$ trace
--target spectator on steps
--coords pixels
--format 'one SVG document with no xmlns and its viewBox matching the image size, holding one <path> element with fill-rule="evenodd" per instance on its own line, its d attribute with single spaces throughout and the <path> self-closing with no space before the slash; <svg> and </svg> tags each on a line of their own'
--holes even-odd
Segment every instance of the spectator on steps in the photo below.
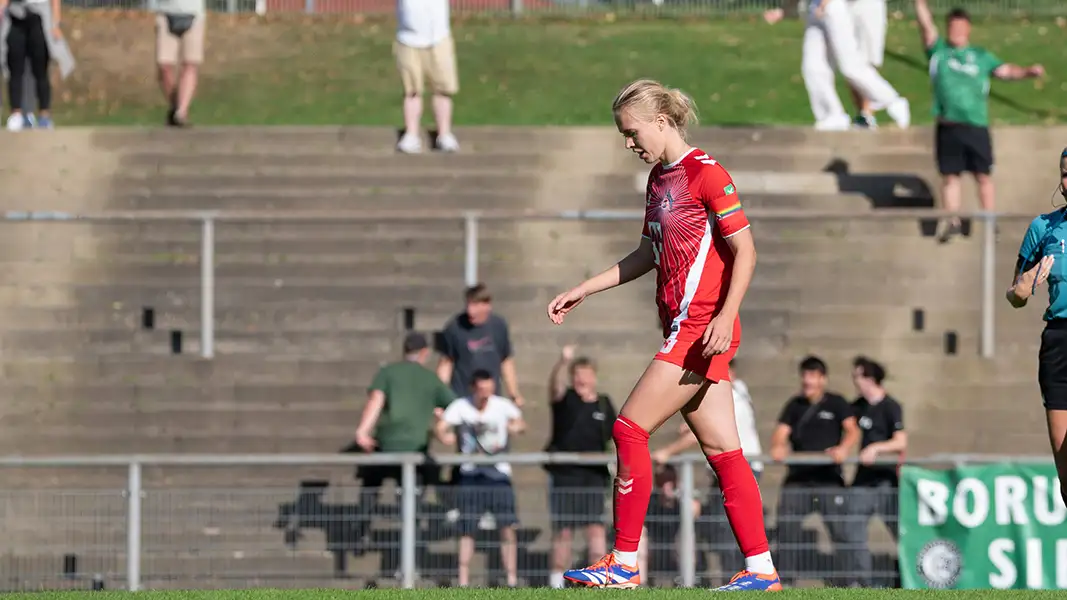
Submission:
<svg viewBox="0 0 1067 600">
<path fill-rule="evenodd" d="M 934 113 L 937 123 L 935 142 L 937 162 L 942 178 L 942 200 L 945 211 L 959 212 L 962 203 L 961 174 L 967 172 L 974 174 L 979 190 L 979 200 L 983 210 L 994 211 L 995 190 L 991 172 L 994 161 L 989 126 L 988 101 L 991 79 L 1014 80 L 1044 76 L 1045 70 L 1040 64 L 1024 67 L 1004 62 L 987 50 L 970 44 L 971 20 L 963 8 L 952 9 L 946 17 L 946 35 L 943 39 L 939 34 L 926 0 L 916 0 L 915 9 L 925 51 L 928 58 L 934 99 Z M 951 218 L 945 224 L 939 239 L 943 244 L 963 231 L 960 218 Z"/>
<path fill-rule="evenodd" d="M 517 586 L 517 540 L 515 526 L 517 522 L 515 495 L 511 480 L 511 467 L 507 462 L 485 465 L 467 463 L 460 466 L 455 483 L 460 509 L 459 530 L 460 536 L 458 584 L 465 587 L 470 584 L 470 563 L 475 550 L 474 535 L 483 516 L 490 512 L 501 537 L 501 561 L 506 572 L 508 587 Z M 451 402 L 434 429 L 438 439 L 446 445 L 456 445 L 462 454 L 496 455 L 509 452 L 509 435 L 522 433 L 526 428 L 520 409 L 511 401 L 495 394 L 495 384 L 492 374 L 479 368 L 472 375 L 469 395 Z"/>
<path fill-rule="evenodd" d="M 397 7 L 398 28 L 394 52 L 403 87 L 403 107 L 404 131 L 397 145 L 399 151 L 405 153 L 418 153 L 422 151 L 421 125 L 424 85 L 428 80 L 432 94 L 432 108 L 436 125 L 435 149 L 446 152 L 459 151 L 459 144 L 452 130 L 453 97 L 459 89 L 454 40 L 451 33 L 449 0 L 398 0 Z"/>
<path fill-rule="evenodd" d="M 166 123 L 172 127 L 188 127 L 189 110 L 196 92 L 200 67 L 204 59 L 206 16 L 205 0 L 157 0 L 158 14 L 156 20 L 156 47 L 159 83 L 169 107 Z"/>
<path fill-rule="evenodd" d="M 519 391 L 508 326 L 503 318 L 493 314 L 491 294 L 484 284 L 478 284 L 466 290 L 466 309 L 447 323 L 440 335 L 438 351 L 441 356 L 437 368 L 437 373 L 441 380 L 450 386 L 457 397 L 467 394 L 471 378 L 476 370 L 483 369 L 489 372 L 493 378 L 496 389 L 500 389 L 501 378 L 513 402 L 521 408 L 525 402 Z"/>
<path fill-rule="evenodd" d="M 873 586 L 873 558 L 868 546 L 868 525 L 872 516 L 877 515 L 896 539 L 898 527 L 898 465 L 873 465 L 882 455 L 896 455 L 899 461 L 907 449 L 907 435 L 904 429 L 902 407 L 882 386 L 887 373 L 882 365 L 864 356 L 859 356 L 854 359 L 853 381 L 859 396 L 852 404 L 861 433 L 860 464 L 849 489 L 846 505 L 849 518 L 843 529 L 846 547 L 840 549 L 838 554 L 847 560 L 850 586 L 865 587 Z M 885 587 L 894 582 L 879 582 Z"/>
<path fill-rule="evenodd" d="M 67 77 L 74 70 L 74 60 L 60 30 L 61 4 L 59 0 L 0 0 L 0 63 L 8 80 L 8 88 L 11 113 L 6 123 L 8 131 L 17 131 L 33 127 L 51 129 L 53 125 L 51 114 L 51 101 L 52 91 L 49 76 L 49 67 L 52 60 L 56 60 L 62 77 Z M 26 100 L 35 97 L 38 114 L 34 117 L 34 103 Z M 27 89 L 26 84 L 33 81 L 34 95 Z"/>
<path fill-rule="evenodd" d="M 425 337 L 417 333 L 409 333 L 403 343 L 404 359 L 379 369 L 369 387 L 368 396 L 356 434 L 356 445 L 365 452 L 404 453 L 426 453 L 435 415 L 449 406 L 456 396 L 424 365 L 429 355 L 429 346 Z M 386 480 L 392 479 L 398 486 L 401 482 L 401 465 L 367 466 L 358 467 L 357 477 L 362 480 L 356 540 L 362 540 L 369 532 L 370 520 L 380 488 Z M 437 485 L 440 479 L 440 468 L 431 461 L 417 467 L 421 485 Z"/>
<path fill-rule="evenodd" d="M 812 513 L 820 514 L 836 546 L 843 540 L 842 522 L 845 512 L 844 483 L 841 465 L 860 441 L 860 433 L 852 407 L 844 397 L 826 390 L 827 372 L 825 361 L 810 355 L 800 363 L 801 392 L 787 401 L 781 412 L 772 440 L 771 457 L 776 461 L 784 461 L 790 453 L 819 454 L 831 460 L 829 464 L 790 466 L 783 484 L 777 514 L 779 559 L 782 573 L 798 580 L 812 575 L 803 571 L 805 550 L 802 523 Z"/>
<path fill-rule="evenodd" d="M 603 453 L 607 451 L 616 414 L 609 397 L 597 391 L 597 373 L 595 364 L 588 358 L 575 356 L 575 346 L 569 345 L 562 348 L 560 359 L 552 369 L 549 384 L 549 397 L 552 419 L 551 437 L 545 452 Z M 571 550 L 574 528 L 584 527 L 589 564 L 594 562 L 607 552 L 604 519 L 605 502 L 611 481 L 611 474 L 605 465 L 550 464 L 544 466 L 549 473 L 549 504 L 553 530 L 550 587 L 564 588 L 563 572 L 571 568 Z"/>
</svg>

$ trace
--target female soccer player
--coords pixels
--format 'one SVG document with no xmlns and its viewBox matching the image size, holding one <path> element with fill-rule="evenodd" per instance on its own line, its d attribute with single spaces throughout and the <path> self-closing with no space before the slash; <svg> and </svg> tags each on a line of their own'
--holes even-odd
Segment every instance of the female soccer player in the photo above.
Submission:
<svg viewBox="0 0 1067 600">
<path fill-rule="evenodd" d="M 1067 432 L 1067 288 L 1067 259 L 1064 255 L 1067 236 L 1067 206 L 1037 217 L 1031 223 L 1020 246 L 1013 286 L 1007 290 L 1006 297 L 1013 307 L 1021 309 L 1035 292 L 1037 287 L 1047 280 L 1049 284 L 1049 304 L 1044 314 L 1046 326 L 1042 334 L 1038 360 L 1039 365 L 1038 382 L 1046 411 L 1049 436 L 1059 477 L 1061 495 L 1067 503 L 1067 447 L 1064 443 Z M 1067 199 L 1067 149 L 1063 150 L 1060 159 L 1061 182 L 1058 191 Z"/>
<path fill-rule="evenodd" d="M 699 441 L 720 482 L 726 513 L 746 561 L 746 568 L 720 589 L 776 591 L 782 587 L 769 552 L 759 487 L 742 453 L 735 421 L 728 366 L 740 342 L 739 308 L 754 271 L 756 256 L 753 239 L 729 173 L 706 153 L 687 144 L 685 128 L 696 120 L 694 102 L 682 92 L 649 80 L 638 80 L 623 88 L 613 103 L 614 118 L 627 148 L 648 164 L 653 164 L 646 191 L 646 212 L 640 245 L 616 265 L 555 298 L 547 307 L 548 317 L 557 325 L 587 297 L 631 281 L 655 269 L 657 273 L 657 301 L 665 341 L 629 395 L 612 429 L 618 457 L 614 499 L 615 546 L 612 552 L 588 568 L 569 571 L 564 576 L 569 581 L 594 587 L 631 588 L 640 584 L 637 551 L 651 493 L 653 476 L 648 437 L 679 409 Z"/>
</svg>

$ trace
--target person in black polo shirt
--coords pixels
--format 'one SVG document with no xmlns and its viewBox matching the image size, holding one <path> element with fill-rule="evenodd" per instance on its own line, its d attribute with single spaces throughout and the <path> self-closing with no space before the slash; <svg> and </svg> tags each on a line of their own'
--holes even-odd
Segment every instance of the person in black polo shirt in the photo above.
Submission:
<svg viewBox="0 0 1067 600">
<path fill-rule="evenodd" d="M 777 512 L 778 552 L 781 572 L 795 578 L 802 578 L 803 554 L 814 549 L 798 547 L 803 543 L 802 521 L 813 512 L 820 513 L 835 543 L 843 539 L 839 518 L 843 511 L 843 474 L 840 466 L 860 440 L 860 432 L 851 406 L 843 396 L 826 391 L 827 369 L 825 361 L 811 355 L 800 362 L 801 393 L 788 401 L 782 411 L 772 438 L 771 458 L 783 462 L 790 452 L 827 454 L 834 464 L 807 466 L 801 465 L 789 466 Z"/>
<path fill-rule="evenodd" d="M 545 452 L 577 452 L 602 453 L 607 451 L 616 414 L 608 396 L 598 393 L 596 367 L 592 360 L 582 357 L 574 358 L 575 346 L 563 346 L 560 359 L 553 368 L 549 384 L 549 392 L 552 416 L 552 433 Z M 549 474 L 549 501 L 553 532 L 552 569 L 549 584 L 556 589 L 564 587 L 563 572 L 571 567 L 571 545 L 574 527 L 584 527 L 589 561 L 594 562 L 607 552 L 603 513 L 611 476 L 607 466 L 552 464 L 545 467 Z"/>
<path fill-rule="evenodd" d="M 862 434 L 860 462 L 847 497 L 848 518 L 843 529 L 848 546 L 842 553 L 846 558 L 851 585 L 867 587 L 872 584 L 873 559 L 868 547 L 868 522 L 877 513 L 895 538 L 897 534 L 898 514 L 898 471 L 896 465 L 872 465 L 883 454 L 903 455 L 906 450 L 907 441 L 900 404 L 887 394 L 882 384 L 886 375 L 884 366 L 861 355 L 854 360 L 853 380 L 859 396 L 852 404 Z"/>
</svg>

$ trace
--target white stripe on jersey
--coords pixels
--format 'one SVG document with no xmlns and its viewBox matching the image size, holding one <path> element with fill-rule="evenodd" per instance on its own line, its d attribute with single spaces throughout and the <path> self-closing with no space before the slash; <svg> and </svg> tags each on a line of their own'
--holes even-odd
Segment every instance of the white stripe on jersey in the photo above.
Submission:
<svg viewBox="0 0 1067 600">
<path fill-rule="evenodd" d="M 725 238 L 723 239 L 728 239 L 750 228 L 751 224 L 749 224 L 744 227 L 727 236 L 722 236 Z"/>
<path fill-rule="evenodd" d="M 705 222 L 705 229 L 701 239 L 699 251 L 687 273 L 683 297 L 679 305 L 679 313 L 672 322 L 670 334 L 660 351 L 662 353 L 669 353 L 673 348 L 682 325 L 688 317 L 689 306 L 697 291 L 706 262 L 711 249 L 713 236 L 711 218 Z"/>
</svg>

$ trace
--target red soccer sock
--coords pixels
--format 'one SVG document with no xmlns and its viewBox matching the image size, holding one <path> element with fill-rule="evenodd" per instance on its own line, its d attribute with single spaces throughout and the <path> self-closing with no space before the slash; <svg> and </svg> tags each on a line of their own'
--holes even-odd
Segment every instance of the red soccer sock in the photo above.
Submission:
<svg viewBox="0 0 1067 600">
<path fill-rule="evenodd" d="M 652 490 L 652 463 L 649 450 L 649 433 L 625 417 L 619 416 L 613 426 L 613 439 L 616 446 L 618 459 L 614 495 L 614 520 L 615 534 L 614 549 L 622 552 L 637 552 Z"/>
<path fill-rule="evenodd" d="M 770 551 L 765 528 L 761 494 L 752 470 L 743 455 L 742 450 L 738 449 L 711 457 L 709 462 L 717 476 L 724 500 L 725 512 L 740 549 L 745 557 L 751 557 Z"/>
</svg>

